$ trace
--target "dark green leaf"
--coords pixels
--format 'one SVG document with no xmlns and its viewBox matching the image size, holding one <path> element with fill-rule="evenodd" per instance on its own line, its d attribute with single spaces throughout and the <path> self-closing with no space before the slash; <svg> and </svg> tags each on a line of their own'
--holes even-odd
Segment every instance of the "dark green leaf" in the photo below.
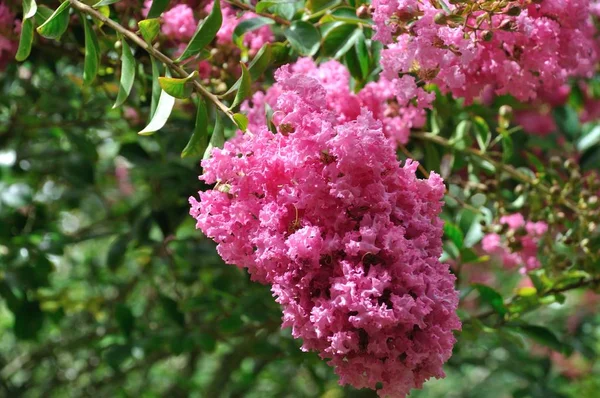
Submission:
<svg viewBox="0 0 600 398">
<path fill-rule="evenodd" d="M 220 113 L 216 112 L 216 119 L 215 124 L 211 138 L 209 144 L 203 156 L 203 159 L 206 159 L 210 157 L 211 152 L 213 148 L 221 148 L 225 142 L 224 133 L 224 127 L 220 117 Z"/>
<path fill-rule="evenodd" d="M 490 131 L 489 127 L 486 121 L 480 116 L 473 117 L 473 123 L 475 130 L 476 140 L 481 151 L 485 152 L 491 141 L 491 137 L 492 135 Z"/>
<path fill-rule="evenodd" d="M 118 107 L 123 104 L 128 97 L 133 87 L 134 81 L 135 81 L 136 65 L 131 49 L 125 39 L 121 38 L 122 49 L 121 66 L 121 76 L 119 90 L 115 104 L 113 105 L 113 109 Z"/>
<path fill-rule="evenodd" d="M 578 138 L 581 132 L 581 126 L 579 121 L 579 117 L 576 111 L 569 105 L 564 105 L 566 106 L 558 107 L 553 109 L 553 113 L 554 119 L 560 130 L 567 134 L 571 139 Z"/>
<path fill-rule="evenodd" d="M 502 155 L 502 157 L 503 161 L 508 162 L 513 155 L 514 149 L 513 141 L 511 136 L 509 134 L 505 133 L 501 133 Z"/>
<path fill-rule="evenodd" d="M 115 311 L 115 315 L 117 323 L 119 327 L 125 336 L 130 336 L 133 330 L 135 319 L 130 309 L 125 304 L 119 303 L 116 307 Z"/>
<path fill-rule="evenodd" d="M 37 32 L 42 36 L 49 39 L 59 39 L 62 35 L 67 30 L 69 22 L 69 16 L 70 4 L 68 1 L 64 1 L 54 12 L 42 25 L 37 28 Z"/>
<path fill-rule="evenodd" d="M 155 40 L 158 35 L 160 31 L 160 20 L 157 18 L 153 19 L 146 19 L 138 22 L 138 26 L 141 34 L 145 41 L 150 44 Z"/>
<path fill-rule="evenodd" d="M 263 0 L 257 3 L 255 8 L 257 13 L 263 12 L 269 8 L 270 7 L 276 5 L 288 4 L 292 4 L 297 2 L 301 0 Z"/>
<path fill-rule="evenodd" d="M 250 73 L 251 80 L 254 81 L 258 79 L 264 72 L 270 64 L 272 53 L 271 44 L 267 43 L 260 49 L 248 66 L 248 69 Z M 220 97 L 225 97 L 234 92 L 238 89 L 242 81 L 243 75 L 236 82 L 228 91 Z"/>
<path fill-rule="evenodd" d="M 504 316 L 508 311 L 505 305 L 502 297 L 497 291 L 490 287 L 485 285 L 477 284 L 472 285 L 479 293 L 480 297 L 483 301 L 491 306 L 499 315 Z"/>
<path fill-rule="evenodd" d="M 157 108 L 162 90 L 159 83 L 160 71 L 160 65 L 158 61 L 151 57 L 152 75 L 152 90 L 151 105 L 150 120 L 154 115 Z"/>
<path fill-rule="evenodd" d="M 222 24 L 222 17 L 220 5 L 220 0 L 215 0 L 211 12 L 204 21 L 200 23 L 194 35 L 178 60 L 179 61 L 183 60 L 200 53 L 215 37 Z"/>
<path fill-rule="evenodd" d="M 162 77 L 159 78 L 159 83 L 162 89 L 168 94 L 173 97 L 181 99 L 185 99 L 190 97 L 193 91 L 193 81 L 197 76 L 199 72 L 195 71 L 186 78 L 182 78 Z"/>
<path fill-rule="evenodd" d="M 83 22 L 85 35 L 85 48 L 84 71 L 83 79 L 85 85 L 90 85 L 95 79 L 98 73 L 100 58 L 100 50 L 96 34 L 84 14 L 80 14 L 80 17 Z"/>
<path fill-rule="evenodd" d="M 567 354 L 571 350 L 567 345 L 560 341 L 552 331 L 545 327 L 534 325 L 519 325 L 517 326 L 510 326 L 513 328 L 521 332 L 529 337 L 536 342 L 543 345 L 548 347 L 556 351 Z"/>
<path fill-rule="evenodd" d="M 29 19 L 35 16 L 37 11 L 37 5 L 35 0 L 24 0 L 22 1 L 23 7 L 23 19 Z"/>
<path fill-rule="evenodd" d="M 425 160 L 425 166 L 427 170 L 431 170 L 438 171 L 440 170 L 441 160 L 440 154 L 437 147 L 433 144 L 428 142 L 424 144 Z"/>
<path fill-rule="evenodd" d="M 53 10 L 44 5 L 40 5 L 37 9 L 37 14 L 36 12 L 35 19 L 36 25 L 41 25 L 50 18 L 50 17 L 53 13 Z"/>
<path fill-rule="evenodd" d="M 156 18 L 160 16 L 162 12 L 164 12 L 167 8 L 169 4 L 169 0 L 153 0 L 147 17 L 150 18 Z"/>
<path fill-rule="evenodd" d="M 126 254 L 128 244 L 130 240 L 130 236 L 127 234 L 121 234 L 112 242 L 107 255 L 106 263 L 108 268 L 112 270 L 116 269 L 122 265 Z"/>
<path fill-rule="evenodd" d="M 173 321 L 177 324 L 181 326 L 185 326 L 185 318 L 184 314 L 180 310 L 176 301 L 166 296 L 161 294 L 159 297 L 160 303 L 167 316 Z"/>
<path fill-rule="evenodd" d="M 16 338 L 24 340 L 35 340 L 37 337 L 39 332 L 43 325 L 44 319 L 44 314 L 41 309 L 39 301 L 30 301 L 26 300 L 18 304 L 18 308 L 14 312 L 14 321 L 13 328 Z"/>
<path fill-rule="evenodd" d="M 122 0 L 102 0 L 92 6 L 95 8 L 99 8 L 100 7 L 109 5 L 114 4 Z"/>
<path fill-rule="evenodd" d="M 31 51 L 33 40 L 34 25 L 32 19 L 26 19 L 22 22 L 21 29 L 21 33 L 20 37 L 19 46 L 15 58 L 17 61 L 21 62 L 25 60 L 29 57 Z"/>
<path fill-rule="evenodd" d="M 251 31 L 258 29 L 263 26 L 273 24 L 274 22 L 272 19 L 263 17 L 255 17 L 243 21 L 236 26 L 233 32 L 232 38 L 233 42 L 240 46 L 242 45 L 242 39 L 244 34 Z"/>
<path fill-rule="evenodd" d="M 355 25 L 343 23 L 328 31 L 326 35 L 323 39 L 323 45 L 322 45 L 324 54 L 328 55 L 335 59 L 337 59 L 341 57 L 355 45 L 362 34 L 362 30 Z"/>
<path fill-rule="evenodd" d="M 116 344 L 107 348 L 103 353 L 104 359 L 108 365 L 116 371 L 118 371 L 125 360 L 131 356 L 131 346 L 124 344 Z"/>
<path fill-rule="evenodd" d="M 231 110 L 235 108 L 246 98 L 251 94 L 251 79 L 250 74 L 246 66 L 241 62 L 242 73 L 240 85 L 237 92 L 233 102 L 231 106 Z"/>
<path fill-rule="evenodd" d="M 206 104 L 202 98 L 198 98 L 198 104 L 194 131 L 188 143 L 182 152 L 181 157 L 184 158 L 190 156 L 198 156 L 203 155 L 208 144 L 208 116 Z"/>
<path fill-rule="evenodd" d="M 341 3 L 341 0 L 311 0 L 307 1 L 307 7 L 312 13 L 316 13 L 325 10 L 330 9 L 336 6 Z"/>
<path fill-rule="evenodd" d="M 302 21 L 294 21 L 289 28 L 284 31 L 284 34 L 289 41 L 292 47 L 301 55 L 310 56 L 314 55 L 318 51 L 321 37 L 319 32 L 312 24 Z"/>
</svg>

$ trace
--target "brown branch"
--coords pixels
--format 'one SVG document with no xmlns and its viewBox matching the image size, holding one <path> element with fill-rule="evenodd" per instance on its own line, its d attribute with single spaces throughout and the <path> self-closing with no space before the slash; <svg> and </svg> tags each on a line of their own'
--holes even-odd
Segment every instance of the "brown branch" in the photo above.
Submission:
<svg viewBox="0 0 600 398">
<path fill-rule="evenodd" d="M 271 19 L 279 24 L 289 26 L 291 23 L 287 20 L 280 17 L 276 15 L 262 12 L 257 12 L 253 6 L 249 5 L 241 2 L 237 0 L 224 0 L 228 3 L 243 10 L 250 11 L 258 15 Z"/>
</svg>

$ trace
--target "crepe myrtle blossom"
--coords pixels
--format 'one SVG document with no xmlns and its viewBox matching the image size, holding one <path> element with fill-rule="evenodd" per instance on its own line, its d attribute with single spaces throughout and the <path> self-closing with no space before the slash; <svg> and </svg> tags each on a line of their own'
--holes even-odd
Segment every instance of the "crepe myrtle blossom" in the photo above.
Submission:
<svg viewBox="0 0 600 398">
<path fill-rule="evenodd" d="M 276 72 L 277 88 L 273 119 L 277 133 L 270 132 L 264 124 L 226 143 L 223 149 L 213 149 L 211 158 L 202 162 L 204 173 L 200 178 L 207 184 L 215 184 L 213 189 L 199 193 L 199 200 L 190 197 L 191 215 L 197 220 L 197 227 L 217 243 L 217 251 L 227 263 L 248 269 L 253 280 L 269 285 L 283 311 L 283 327 L 291 327 L 293 336 L 303 340 L 302 350 L 314 350 L 334 368 L 342 384 L 374 389 L 380 383 L 379 395 L 383 397 L 404 397 L 413 388 L 420 388 L 427 379 L 444 377 L 442 366 L 450 357 L 455 340 L 452 332 L 462 327 L 456 313 L 458 294 L 454 287 L 455 278 L 439 259 L 442 253 L 442 222 L 439 217 L 445 188 L 441 177 L 433 172 L 426 181 L 416 177 L 417 162 L 408 160 L 401 166 L 380 124 L 366 109 L 342 122 L 328 103 L 329 90 L 320 79 L 295 71 L 295 67 L 285 66 Z"/>
</svg>

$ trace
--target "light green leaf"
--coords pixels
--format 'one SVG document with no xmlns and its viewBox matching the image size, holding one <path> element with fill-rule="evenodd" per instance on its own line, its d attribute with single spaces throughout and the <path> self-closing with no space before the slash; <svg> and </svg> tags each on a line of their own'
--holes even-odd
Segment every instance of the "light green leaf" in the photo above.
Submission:
<svg viewBox="0 0 600 398">
<path fill-rule="evenodd" d="M 247 128 L 249 121 L 247 117 L 243 114 L 239 113 L 235 113 L 233 116 L 234 120 L 236 124 L 239 129 L 245 132 Z"/>
<path fill-rule="evenodd" d="M 236 108 L 244 99 L 250 95 L 251 91 L 251 79 L 250 74 L 246 66 L 241 62 L 242 73 L 240 86 L 237 92 L 233 102 L 230 109 Z"/>
<path fill-rule="evenodd" d="M 142 135 L 150 135 L 159 130 L 165 125 L 171 113 L 175 103 L 175 98 L 162 90 L 160 96 L 157 107 L 151 120 L 149 124 L 142 130 L 137 134 Z"/>
<path fill-rule="evenodd" d="M 215 37 L 222 24 L 222 17 L 220 5 L 220 0 L 215 0 L 211 12 L 204 21 L 200 23 L 194 35 L 177 61 L 184 60 L 201 52 Z"/>
<path fill-rule="evenodd" d="M 69 16 L 70 4 L 68 1 L 64 1 L 54 12 L 42 25 L 37 28 L 37 32 L 42 36 L 49 39 L 59 39 L 62 35 L 67 30 L 69 22 Z"/>
<path fill-rule="evenodd" d="M 37 11 L 37 5 L 35 0 L 24 0 L 22 1 L 23 9 L 23 19 L 29 19 L 35 16 L 35 15 Z"/>
<path fill-rule="evenodd" d="M 83 79 L 85 85 L 90 85 L 96 77 L 98 72 L 100 59 L 100 50 L 96 34 L 84 14 L 80 14 L 80 17 L 83 22 L 85 35 L 85 48 L 84 71 Z"/>
<path fill-rule="evenodd" d="M 157 17 L 153 19 L 146 19 L 138 22 L 138 27 L 140 28 L 140 32 L 145 41 L 150 44 L 155 40 L 159 33 L 160 29 L 160 21 Z"/>
<path fill-rule="evenodd" d="M 121 76 L 119 90 L 115 104 L 113 105 L 113 109 L 118 107 L 123 104 L 128 97 L 132 89 L 135 80 L 136 64 L 130 47 L 125 39 L 121 38 L 122 47 L 121 68 Z"/>
<path fill-rule="evenodd" d="M 31 51 L 33 40 L 34 25 L 32 19 L 29 18 L 22 21 L 21 32 L 20 38 L 19 45 L 15 58 L 17 61 L 21 62 L 25 60 L 29 57 Z"/>
<path fill-rule="evenodd" d="M 155 18 L 159 17 L 161 13 L 165 11 L 169 4 L 169 0 L 153 0 L 147 17 L 150 18 Z"/>
<path fill-rule="evenodd" d="M 600 126 L 596 126 L 589 132 L 582 137 L 577 143 L 577 149 L 581 152 L 583 152 L 595 145 L 600 144 Z"/>
<path fill-rule="evenodd" d="M 41 25 L 48 20 L 53 13 L 53 10 L 49 8 L 44 5 L 40 5 L 37 9 L 37 12 L 34 19 L 35 19 L 36 25 Z"/>
<path fill-rule="evenodd" d="M 221 120 L 220 113 L 217 111 L 216 116 L 215 126 L 208 146 L 203 156 L 203 159 L 206 159 L 210 157 L 211 152 L 213 148 L 221 148 L 225 142 L 224 133 L 224 127 Z"/>
<path fill-rule="evenodd" d="M 504 316 L 508 311 L 505 305 L 502 297 L 497 291 L 490 287 L 485 285 L 479 284 L 473 284 L 472 286 L 478 291 L 480 296 L 481 300 L 490 305 L 499 315 Z"/>
<path fill-rule="evenodd" d="M 165 92 L 174 97 L 180 99 L 185 99 L 190 97 L 193 91 L 193 85 L 192 81 L 198 76 L 198 72 L 196 70 L 186 78 L 161 77 L 158 79 L 161 87 Z"/>
<path fill-rule="evenodd" d="M 463 249 L 464 243 L 464 236 L 462 232 L 459 227 L 452 223 L 445 221 L 443 229 L 445 237 L 451 240 L 459 250 Z"/>
<path fill-rule="evenodd" d="M 206 104 L 202 98 L 198 98 L 198 103 L 197 112 L 194 131 L 191 138 L 182 152 L 181 156 L 182 158 L 204 154 L 208 144 L 208 114 Z"/>
<path fill-rule="evenodd" d="M 487 123 L 483 118 L 479 116 L 475 116 L 473 119 L 473 124 L 475 132 L 476 140 L 481 151 L 485 153 L 485 152 L 490 144 L 492 135 L 489 127 Z"/>
<path fill-rule="evenodd" d="M 303 21 L 294 21 L 289 28 L 284 31 L 284 34 L 289 41 L 292 47 L 299 53 L 306 56 L 313 56 L 318 51 L 321 38 L 319 31 L 311 24 Z"/>
</svg>

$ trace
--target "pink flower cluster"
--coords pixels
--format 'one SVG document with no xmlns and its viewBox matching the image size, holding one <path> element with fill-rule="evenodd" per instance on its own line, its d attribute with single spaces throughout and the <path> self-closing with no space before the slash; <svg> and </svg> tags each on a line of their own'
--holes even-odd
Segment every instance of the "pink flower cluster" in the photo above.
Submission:
<svg viewBox="0 0 600 398">
<path fill-rule="evenodd" d="M 235 28 L 242 22 L 249 19 L 258 17 L 258 15 L 245 11 L 239 18 L 235 9 L 227 3 L 221 2 L 223 19 L 223 23 L 217 35 L 217 44 L 225 44 L 232 43 L 232 36 Z M 267 24 L 257 29 L 249 32 L 244 35 L 243 44 L 252 52 L 256 52 L 265 44 L 273 41 L 274 37 L 270 27 Z M 212 8 L 214 2 L 209 2 L 205 7 L 205 11 L 209 13 Z"/>
<path fill-rule="evenodd" d="M 542 237 L 546 234 L 548 228 L 547 223 L 526 221 L 520 213 L 516 213 L 511 215 L 501 217 L 499 222 L 505 226 L 506 232 L 501 235 L 494 233 L 487 234 L 482 241 L 482 248 L 486 252 L 501 259 L 503 265 L 507 268 L 512 268 L 519 267 L 522 273 L 539 268 L 541 265 L 537 257 L 538 245 Z M 503 237 L 510 236 L 514 240 L 510 245 Z"/>
<path fill-rule="evenodd" d="M 280 133 L 272 134 L 264 124 L 214 150 L 211 158 L 202 162 L 204 173 L 200 178 L 209 184 L 216 184 L 214 189 L 199 193 L 200 201 L 190 197 L 191 214 L 197 221 L 197 227 L 218 243 L 218 252 L 226 262 L 247 268 L 254 280 L 272 285 L 272 291 L 283 308 L 283 327 L 292 327 L 293 337 L 303 338 L 303 350 L 315 350 L 334 367 L 342 384 L 350 384 L 358 388 L 376 388 L 377 382 L 382 382 L 381 396 L 404 397 L 411 388 L 420 387 L 430 377 L 444 377 L 442 365 L 451 355 L 454 342 L 453 332 L 462 326 L 455 312 L 458 302 L 453 276 L 446 265 L 439 262 L 442 246 L 441 200 L 445 190 L 442 179 L 433 172 L 427 181 L 416 179 L 417 163 L 409 160 L 401 167 L 379 124 L 366 110 L 346 121 L 328 105 L 331 88 L 318 79 L 295 71 L 297 67 L 284 66 L 276 72 L 278 94 L 273 100 L 274 122 Z"/>
<path fill-rule="evenodd" d="M 18 36 L 20 32 L 20 21 L 16 20 L 15 15 L 4 3 L 0 3 L 0 70 L 3 70 L 6 66 L 14 57 L 18 47 Z"/>
<path fill-rule="evenodd" d="M 345 122 L 358 119 L 362 108 L 368 109 L 376 120 L 381 121 L 385 135 L 394 143 L 407 144 L 411 128 L 422 128 L 426 121 L 424 110 L 411 105 L 399 106 L 389 82 L 384 79 L 377 82 L 368 83 L 359 93 L 355 94 L 350 89 L 350 75 L 346 67 L 334 60 L 329 61 L 317 66 L 311 58 L 301 58 L 291 66 L 291 72 L 301 74 L 315 79 L 324 87 L 326 94 L 326 107 L 335 114 L 338 122 Z M 250 122 L 250 132 L 265 124 L 265 111 L 266 105 L 275 108 L 282 91 L 282 85 L 275 82 L 265 93 L 259 92 L 255 93 L 251 100 L 242 106 L 242 110 L 248 115 Z"/>
<path fill-rule="evenodd" d="M 590 17 L 590 0 L 548 0 L 540 1 L 522 0 L 514 1 L 488 18 L 483 11 L 468 12 L 462 10 L 468 3 L 456 2 L 448 5 L 451 13 L 446 12 L 434 2 L 422 2 L 415 0 L 373 0 L 374 12 L 373 17 L 377 31 L 375 38 L 388 45 L 382 53 L 383 76 L 392 83 L 400 105 L 410 100 L 426 108 L 434 97 L 423 89 L 424 83 L 436 83 L 442 92 L 465 98 L 468 103 L 481 95 L 495 95 L 510 94 L 522 101 L 534 100 L 548 93 L 555 93 L 571 77 L 586 77 L 593 73 L 598 57 L 598 45 L 595 39 L 595 30 Z"/>
</svg>

